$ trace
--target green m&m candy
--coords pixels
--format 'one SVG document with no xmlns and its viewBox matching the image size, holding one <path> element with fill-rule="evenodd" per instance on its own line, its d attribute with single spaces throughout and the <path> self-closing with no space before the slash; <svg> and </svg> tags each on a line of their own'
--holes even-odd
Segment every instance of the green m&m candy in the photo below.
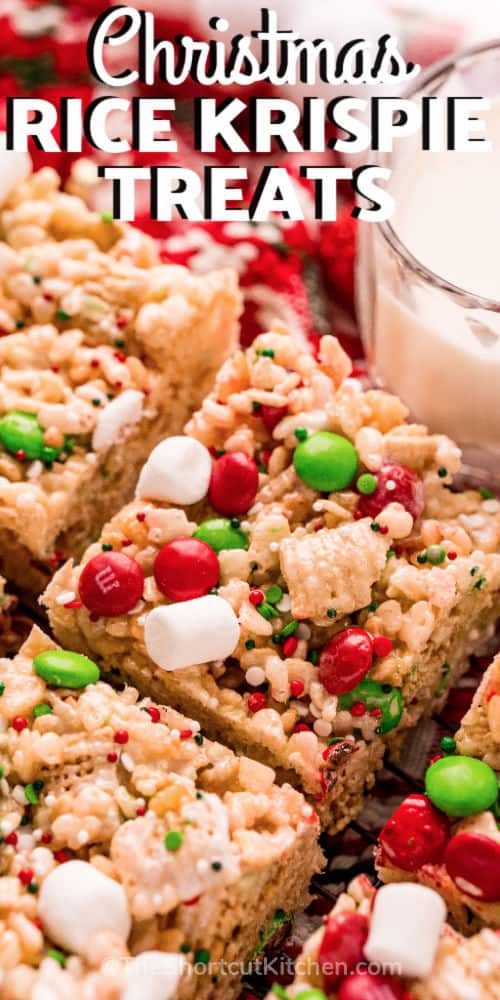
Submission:
<svg viewBox="0 0 500 1000">
<path fill-rule="evenodd" d="M 294 467 L 300 479 L 313 489 L 322 492 L 329 492 L 343 490 L 351 484 L 358 468 L 358 454 L 351 442 L 346 438 L 330 432 L 322 431 L 312 434 L 298 445 L 294 453 Z"/>
<path fill-rule="evenodd" d="M 428 768 L 425 778 L 425 790 L 432 803 L 449 816 L 458 817 L 466 817 L 489 809 L 497 801 L 499 788 L 497 776 L 491 767 L 482 761 L 471 757 L 458 755 L 445 757 L 436 761 Z"/>
<path fill-rule="evenodd" d="M 61 650 L 50 650 L 36 655 L 33 661 L 34 672 L 49 684 L 58 687 L 74 689 L 80 689 L 97 682 L 100 676 L 100 672 L 96 664 L 86 656 L 78 653 Z"/>
<path fill-rule="evenodd" d="M 309 988 L 295 995 L 295 1000 L 327 1000 L 326 994 L 322 990 L 314 988 Z"/>
<path fill-rule="evenodd" d="M 39 459 L 49 462 L 54 461 L 63 449 L 51 447 L 44 444 L 44 430 L 39 423 L 36 414 L 20 411 L 11 411 L 3 416 L 0 421 L 0 439 L 5 448 L 12 453 L 22 452 L 27 460 L 33 461 Z"/>
<path fill-rule="evenodd" d="M 384 734 L 397 727 L 403 712 L 403 699 L 399 689 L 364 678 L 355 688 L 339 697 L 339 708 L 349 711 L 354 703 L 361 703 L 365 705 L 368 713 L 377 708 L 380 712 L 379 721 L 377 729 L 380 734 Z"/>
<path fill-rule="evenodd" d="M 218 518 L 208 520 L 202 523 L 194 534 L 194 537 L 204 542 L 208 545 L 217 553 L 222 550 L 233 549 L 248 549 L 249 545 L 249 541 L 247 535 L 232 524 L 230 519 L 222 518 Z"/>
</svg>

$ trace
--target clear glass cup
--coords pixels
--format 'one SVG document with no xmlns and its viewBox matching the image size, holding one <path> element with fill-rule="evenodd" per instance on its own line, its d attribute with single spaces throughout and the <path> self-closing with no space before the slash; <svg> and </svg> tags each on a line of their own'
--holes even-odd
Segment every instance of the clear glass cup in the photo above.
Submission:
<svg viewBox="0 0 500 1000">
<path fill-rule="evenodd" d="M 383 224 L 362 223 L 359 227 L 359 250 L 357 268 L 357 306 L 362 335 L 371 374 L 376 383 L 398 394 L 410 409 L 412 419 L 457 440 L 462 449 L 467 473 L 482 483 L 500 487 L 500 251 L 498 255 L 498 296 L 484 297 L 467 288 L 467 279 L 456 284 L 414 255 L 397 231 L 397 214 Z M 414 89 L 404 96 L 417 99 L 423 96 L 481 96 L 491 100 L 493 109 L 497 98 L 500 124 L 500 39 L 467 51 L 441 63 L 420 76 Z M 378 162 L 394 171 L 390 189 L 399 177 L 399 195 L 411 199 L 411 183 L 419 183 L 416 165 L 422 139 L 418 135 L 396 141 L 394 153 L 379 155 Z M 463 231 L 450 226 L 450 251 L 466 247 L 473 236 L 465 223 Z M 437 223 L 431 197 L 424 217 L 431 243 L 435 235 Z M 434 171 L 438 154 L 427 152 L 423 170 Z M 474 152 L 470 161 L 470 185 L 474 186 Z M 443 154 L 451 159 L 462 154 L 451 152 Z M 485 253 L 484 243 L 477 247 L 477 254 Z M 494 158 L 495 152 L 480 155 Z M 499 198 L 494 189 L 490 198 Z"/>
</svg>

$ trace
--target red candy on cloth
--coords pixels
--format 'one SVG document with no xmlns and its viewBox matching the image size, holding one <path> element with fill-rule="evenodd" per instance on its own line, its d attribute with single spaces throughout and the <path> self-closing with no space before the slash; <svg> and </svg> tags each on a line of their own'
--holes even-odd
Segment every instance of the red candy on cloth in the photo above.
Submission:
<svg viewBox="0 0 500 1000">
<path fill-rule="evenodd" d="M 212 471 L 208 495 L 210 503 L 216 512 L 230 517 L 246 513 L 252 505 L 258 490 L 259 476 L 257 465 L 253 459 L 243 452 L 228 452 L 215 461 Z"/>
<path fill-rule="evenodd" d="M 79 588 L 80 599 L 86 608 L 93 614 L 105 617 L 119 616 L 132 610 L 142 597 L 144 584 L 144 574 L 138 562 L 124 553 L 110 551 L 100 553 L 87 562 L 80 577 Z"/>
<path fill-rule="evenodd" d="M 369 922 L 367 917 L 358 913 L 341 913 L 329 917 L 326 924 L 325 930 L 318 954 L 318 960 L 322 975 L 325 989 L 327 993 L 334 992 L 342 978 L 364 959 L 363 949 L 368 936 Z"/>
<path fill-rule="evenodd" d="M 459 889 L 467 895 L 486 903 L 500 902 L 500 843 L 482 834 L 465 831 L 452 836 L 445 851 L 444 862 L 448 873 Z"/>
<path fill-rule="evenodd" d="M 353 627 L 336 634 L 321 649 L 318 665 L 318 678 L 330 694 L 335 695 L 344 694 L 356 687 L 365 676 L 372 665 L 373 653 L 373 641 L 371 635 L 363 629 Z"/>
<path fill-rule="evenodd" d="M 425 503 L 423 483 L 419 476 L 412 469 L 393 463 L 386 463 L 375 476 L 377 480 L 377 487 L 373 493 L 366 495 L 361 495 L 358 504 L 357 511 L 363 516 L 374 518 L 391 502 L 400 503 L 415 520 L 423 513 Z"/>
<path fill-rule="evenodd" d="M 157 554 L 153 567 L 154 579 L 159 590 L 173 601 L 185 601 L 206 595 L 211 588 L 216 586 L 219 575 L 219 562 L 215 551 L 203 541 L 193 538 L 178 538 L 164 545 Z"/>
<path fill-rule="evenodd" d="M 425 864 L 441 864 L 449 834 L 449 828 L 447 818 L 435 808 L 426 796 L 413 793 L 404 800 L 382 829 L 379 838 L 380 845 L 391 864 L 406 871 L 415 872 Z"/>
</svg>

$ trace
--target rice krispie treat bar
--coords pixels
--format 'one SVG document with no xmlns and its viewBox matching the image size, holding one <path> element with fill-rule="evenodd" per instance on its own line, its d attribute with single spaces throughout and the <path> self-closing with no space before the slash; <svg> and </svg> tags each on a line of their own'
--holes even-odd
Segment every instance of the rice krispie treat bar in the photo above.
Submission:
<svg viewBox="0 0 500 1000">
<path fill-rule="evenodd" d="M 293 1000 L 300 997 L 304 1000 L 500 1000 L 500 939 L 494 931 L 485 929 L 469 939 L 464 938 L 445 923 L 445 907 L 438 893 L 410 883 L 386 886 L 376 891 L 364 875 L 350 883 L 346 893 L 342 894 L 322 927 L 308 940 L 297 962 L 295 979 L 289 987 L 274 986 L 266 1000 Z"/>
<path fill-rule="evenodd" d="M 317 842 L 319 824 L 313 808 L 290 786 L 277 787 L 272 769 L 204 739 L 198 724 L 148 700 L 141 702 L 131 687 L 119 693 L 100 680 L 98 667 L 86 657 L 59 649 L 36 627 L 14 660 L 0 660 L 0 832 L 0 997 L 5 1000 L 137 1000 L 141 997 L 182 1000 L 235 997 L 242 966 L 279 910 L 290 913 L 307 900 L 309 880 L 323 860 Z M 154 981 L 165 974 L 164 991 L 153 992 Z"/>
<path fill-rule="evenodd" d="M 181 267 L 160 264 L 153 240 L 136 230 L 88 210 L 81 200 L 59 191 L 56 172 L 46 168 L 13 188 L 0 210 L 0 538 L 0 569 L 26 592 L 39 593 L 52 572 L 67 556 L 81 553 L 108 517 L 132 495 L 139 469 L 156 442 L 167 433 L 178 431 L 212 384 L 215 373 L 235 343 L 240 302 L 233 273 L 221 271 L 200 279 Z"/>
<path fill-rule="evenodd" d="M 6 581 L 0 576 L 0 657 L 17 651 L 31 628 L 32 623 L 18 607 L 18 598 L 6 590 Z"/>
<path fill-rule="evenodd" d="M 399 399 L 378 390 L 363 391 L 358 380 L 350 378 L 351 363 L 334 338 L 324 337 L 317 360 L 298 350 L 296 342 L 279 326 L 222 366 L 214 391 L 186 427 L 186 435 L 164 441 L 153 451 L 141 474 L 135 500 L 112 519 L 78 566 L 69 563 L 58 571 L 44 596 L 54 630 L 63 644 L 94 655 L 103 669 L 197 718 L 212 736 L 274 767 L 280 777 L 303 789 L 318 808 L 324 827 L 334 831 L 356 814 L 387 744 L 396 748 L 405 732 L 444 700 L 447 687 L 466 667 L 470 652 L 489 636 L 500 611 L 500 505 L 475 492 L 453 493 L 449 486 L 460 465 L 460 452 L 450 440 L 405 422 L 407 411 Z"/>
</svg>

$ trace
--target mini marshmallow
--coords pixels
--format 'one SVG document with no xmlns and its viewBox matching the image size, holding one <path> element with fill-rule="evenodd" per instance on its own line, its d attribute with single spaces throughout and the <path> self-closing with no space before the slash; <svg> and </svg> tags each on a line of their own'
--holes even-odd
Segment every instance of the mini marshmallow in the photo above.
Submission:
<svg viewBox="0 0 500 1000">
<path fill-rule="evenodd" d="M 6 134 L 2 132 L 0 135 L 0 205 L 4 202 L 12 189 L 19 183 L 26 179 L 31 172 L 32 165 L 30 155 L 27 153 L 11 151 L 6 149 Z"/>
<path fill-rule="evenodd" d="M 440 895 L 430 888 L 412 883 L 396 883 L 383 886 L 376 894 L 371 920 L 369 935 L 363 951 L 367 960 L 383 965 L 394 965 L 401 976 L 424 978 L 431 973 L 440 936 L 446 917 L 446 907 Z"/>
<path fill-rule="evenodd" d="M 154 608 L 147 616 L 144 629 L 144 637 L 147 653 L 156 664 L 165 670 L 170 671 L 225 658 L 233 653 L 239 641 L 240 631 L 238 620 L 230 604 L 220 596 L 208 595 L 195 599 Z"/>
<path fill-rule="evenodd" d="M 130 960 L 127 966 L 126 975 L 126 984 L 121 994 L 120 1000 L 171 1000 L 177 994 L 178 986 L 187 967 L 183 956 L 173 953 L 165 953 L 158 951 L 147 951 Z"/>
<path fill-rule="evenodd" d="M 131 922 L 126 895 L 121 884 L 103 874 L 90 864 L 79 860 L 72 860 L 52 870 L 42 884 L 39 897 L 39 913 L 45 934 L 56 944 L 69 952 L 82 954 L 91 934 L 110 930 L 126 941 L 130 932 Z"/>
<path fill-rule="evenodd" d="M 136 492 L 136 497 L 157 500 L 165 500 L 176 504 L 189 505 L 197 502 L 207 495 L 211 474 L 212 464 L 210 454 L 207 448 L 197 440 L 186 436 L 174 436 L 159 443 L 153 450 L 140 475 Z"/>
<path fill-rule="evenodd" d="M 95 452 L 104 452 L 119 441 L 125 429 L 136 424 L 141 420 L 143 407 L 144 394 L 137 390 L 130 389 L 125 391 L 120 395 L 116 397 L 103 409 L 98 414 L 92 438 L 92 447 Z"/>
</svg>

